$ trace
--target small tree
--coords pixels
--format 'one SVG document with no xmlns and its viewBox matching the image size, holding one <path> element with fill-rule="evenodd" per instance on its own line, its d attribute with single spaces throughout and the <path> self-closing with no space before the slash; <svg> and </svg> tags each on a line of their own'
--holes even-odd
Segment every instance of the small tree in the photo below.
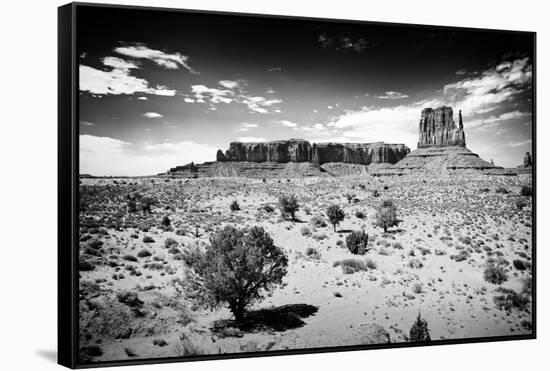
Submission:
<svg viewBox="0 0 550 371">
<path fill-rule="evenodd" d="M 283 218 L 286 219 L 290 216 L 291 220 L 295 220 L 295 214 L 299 209 L 299 205 L 297 200 L 294 195 L 280 195 L 278 203 L 282 214 Z"/>
<path fill-rule="evenodd" d="M 392 200 L 385 200 L 378 206 L 375 218 L 377 226 L 383 228 L 385 233 L 387 232 L 388 228 L 398 225 L 397 212 L 397 208 Z"/>
<path fill-rule="evenodd" d="M 346 237 L 346 245 L 349 251 L 353 254 L 359 255 L 363 255 L 367 252 L 368 248 L 368 240 L 369 236 L 363 231 L 354 231 Z"/>
<path fill-rule="evenodd" d="M 171 222 L 170 218 L 166 215 L 164 216 L 163 217 L 161 223 L 162 225 L 167 227 L 170 226 Z"/>
<path fill-rule="evenodd" d="M 193 296 L 198 302 L 213 308 L 226 304 L 238 322 L 242 321 L 247 307 L 254 302 L 263 298 L 263 294 L 274 289 L 276 285 L 281 284 L 283 278 L 287 272 L 288 259 L 281 248 L 275 246 L 269 234 L 261 227 L 255 227 L 240 230 L 227 225 L 223 230 L 218 231 L 211 239 L 206 251 L 194 262 L 192 269 L 188 271 L 188 282 L 194 292 Z"/>
<path fill-rule="evenodd" d="M 333 225 L 334 231 L 336 231 L 336 227 L 340 222 L 344 220 L 345 216 L 345 214 L 343 210 L 337 205 L 331 205 L 327 210 L 327 217 L 328 217 L 331 224 Z"/>
<path fill-rule="evenodd" d="M 348 193 L 346 194 L 345 195 L 345 196 L 348 201 L 348 203 L 351 203 L 356 196 L 354 194 Z"/>
<path fill-rule="evenodd" d="M 420 312 L 419 313 L 415 322 L 412 326 L 409 333 L 409 342 L 427 342 L 432 341 L 429 332 L 428 325 L 426 320 L 422 318 Z"/>
</svg>

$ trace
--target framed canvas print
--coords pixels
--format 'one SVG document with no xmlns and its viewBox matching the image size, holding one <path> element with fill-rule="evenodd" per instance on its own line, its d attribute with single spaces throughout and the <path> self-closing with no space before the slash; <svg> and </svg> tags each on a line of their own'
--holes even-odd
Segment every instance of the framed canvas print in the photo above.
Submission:
<svg viewBox="0 0 550 371">
<path fill-rule="evenodd" d="M 59 363 L 71 368 L 430 345 L 535 338 L 535 175 L 535 33 L 529 32 L 400 24 L 75 3 L 59 7 Z"/>
</svg>

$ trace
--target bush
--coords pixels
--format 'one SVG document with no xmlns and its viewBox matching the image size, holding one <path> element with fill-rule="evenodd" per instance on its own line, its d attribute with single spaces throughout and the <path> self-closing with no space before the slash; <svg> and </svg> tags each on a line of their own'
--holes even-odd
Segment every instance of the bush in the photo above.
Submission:
<svg viewBox="0 0 550 371">
<path fill-rule="evenodd" d="M 429 332 L 428 325 L 426 320 L 422 318 L 420 312 L 419 313 L 415 322 L 412 326 L 409 332 L 409 342 L 427 342 L 432 341 Z"/>
<path fill-rule="evenodd" d="M 274 212 L 274 207 L 270 205 L 265 205 L 264 207 L 263 205 L 263 210 L 266 212 L 270 213 Z"/>
<path fill-rule="evenodd" d="M 148 250 L 144 249 L 141 250 L 137 253 L 137 257 L 141 258 L 148 257 L 152 255 Z"/>
<path fill-rule="evenodd" d="M 230 209 L 232 212 L 240 210 L 240 206 L 237 201 L 238 200 L 234 200 L 230 205 Z"/>
<path fill-rule="evenodd" d="M 321 254 L 318 251 L 318 250 L 312 247 L 308 247 L 306 251 L 306 255 L 310 258 L 315 260 L 319 260 L 321 258 Z"/>
<path fill-rule="evenodd" d="M 341 267 L 344 274 L 352 274 L 356 272 L 365 271 L 369 270 L 365 263 L 361 260 L 357 259 L 343 259 L 345 260 L 335 262 L 332 267 L 336 267 L 340 266 Z"/>
<path fill-rule="evenodd" d="M 486 267 L 484 271 L 484 280 L 490 283 L 499 285 L 504 282 L 508 279 L 505 268 L 500 264 L 496 262 L 490 261 L 492 262 L 487 263 Z"/>
<path fill-rule="evenodd" d="M 345 196 L 348 201 L 348 203 L 351 203 L 356 196 L 353 194 L 348 193 L 346 194 L 345 195 Z"/>
<path fill-rule="evenodd" d="M 363 231 L 354 231 L 346 237 L 346 245 L 348 249 L 352 254 L 359 255 L 363 255 L 367 252 L 368 248 L 368 235 Z"/>
<path fill-rule="evenodd" d="M 374 198 L 375 197 L 379 197 L 380 195 L 379 191 L 377 190 L 375 190 L 372 192 Z"/>
<path fill-rule="evenodd" d="M 286 219 L 290 216 L 291 220 L 296 220 L 295 215 L 299 209 L 299 205 L 297 200 L 294 195 L 280 195 L 279 197 L 278 204 L 282 214 L 283 218 Z"/>
<path fill-rule="evenodd" d="M 79 348 L 79 361 L 85 363 L 91 362 L 93 360 L 93 356 L 94 357 L 102 356 L 103 352 L 102 348 L 98 345 L 91 345 L 87 346 L 84 346 Z"/>
<path fill-rule="evenodd" d="M 524 261 L 517 259 L 515 260 L 513 260 L 513 266 L 518 270 L 523 271 L 527 269 L 527 267 Z"/>
<path fill-rule="evenodd" d="M 521 210 L 528 205 L 527 204 L 523 199 L 517 199 L 515 203 L 516 208 L 520 210 Z"/>
<path fill-rule="evenodd" d="M 147 213 L 152 213 L 152 208 L 150 207 L 157 205 L 159 201 L 154 198 L 150 197 L 142 197 L 139 201 L 140 208 L 142 212 Z"/>
<path fill-rule="evenodd" d="M 329 219 L 330 223 L 333 225 L 334 231 L 336 231 L 336 227 L 340 222 L 344 220 L 345 216 L 345 214 L 343 210 L 337 205 L 331 205 L 327 210 L 326 214 Z"/>
<path fill-rule="evenodd" d="M 375 214 L 376 225 L 384 229 L 385 234 L 389 228 L 398 225 L 397 212 L 397 208 L 392 200 L 385 200 L 380 203 L 377 209 L 376 216 Z"/>
<path fill-rule="evenodd" d="M 310 220 L 310 223 L 313 227 L 318 228 L 323 228 L 327 226 L 327 224 L 325 220 L 322 216 L 316 215 L 317 216 L 313 216 Z"/>
<path fill-rule="evenodd" d="M 377 265 L 372 259 L 368 258 L 365 260 L 365 264 L 367 268 L 373 270 L 377 268 Z"/>
<path fill-rule="evenodd" d="M 501 194 L 507 194 L 509 193 L 508 189 L 507 189 L 504 187 L 498 187 L 495 191 L 496 193 Z"/>
<path fill-rule="evenodd" d="M 174 238 L 168 237 L 165 241 L 164 246 L 165 244 L 165 248 L 169 248 L 174 245 L 178 245 L 178 243 Z"/>
<path fill-rule="evenodd" d="M 143 305 L 143 301 L 140 300 L 137 294 L 137 293 L 125 290 L 124 291 L 118 292 L 116 296 L 117 296 L 118 301 L 129 306 L 129 307 L 136 308 L 140 307 Z"/>
<path fill-rule="evenodd" d="M 132 199 L 127 202 L 127 204 L 128 212 L 133 213 L 137 212 L 137 204 L 135 200 Z"/>
<path fill-rule="evenodd" d="M 91 271 L 95 269 L 95 265 L 92 263 L 88 261 L 84 260 L 79 260 L 79 271 Z"/>
<path fill-rule="evenodd" d="M 301 232 L 302 236 L 309 236 L 311 235 L 311 231 L 310 230 L 307 226 L 304 226 L 301 228 Z"/>
<path fill-rule="evenodd" d="M 155 241 L 152 237 L 148 236 L 145 236 L 142 241 L 145 243 L 154 243 Z"/>
<path fill-rule="evenodd" d="M 365 214 L 361 211 L 356 211 L 355 216 L 360 219 L 364 219 L 365 218 Z"/>
<path fill-rule="evenodd" d="M 123 257 L 124 260 L 133 262 L 137 262 L 138 260 L 134 255 L 128 254 Z"/>
<path fill-rule="evenodd" d="M 531 186 L 523 185 L 520 192 L 521 196 L 525 196 L 528 197 L 532 196 L 532 188 Z"/>
<path fill-rule="evenodd" d="M 213 308 L 226 304 L 238 322 L 242 321 L 247 307 L 256 301 L 263 298 L 263 294 L 272 290 L 280 283 L 287 272 L 288 259 L 282 249 L 274 245 L 273 241 L 267 232 L 261 227 L 255 227 L 240 230 L 227 225 L 223 230 L 218 231 L 210 240 L 210 244 L 193 265 L 192 269 L 188 270 L 188 282 L 195 293 L 195 299 L 200 303 Z"/>
<path fill-rule="evenodd" d="M 526 310 L 530 300 L 529 296 L 523 294 L 519 294 L 511 289 L 499 287 L 496 291 L 502 295 L 498 295 L 493 298 L 496 305 L 500 310 L 505 309 L 503 310 L 509 311 L 514 308 L 521 311 Z"/>
</svg>

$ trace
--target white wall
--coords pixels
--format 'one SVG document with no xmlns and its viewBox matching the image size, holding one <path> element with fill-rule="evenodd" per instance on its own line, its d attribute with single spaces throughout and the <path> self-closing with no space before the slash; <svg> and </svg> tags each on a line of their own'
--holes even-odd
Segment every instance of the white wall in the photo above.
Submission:
<svg viewBox="0 0 550 371">
<path fill-rule="evenodd" d="M 64 3 L 56 0 L 19 1 L 3 1 L 0 19 L 1 106 L 0 131 L 1 170 L 0 217 L 2 223 L 0 242 L 1 279 L 0 314 L 0 368 L 7 370 L 46 370 L 55 368 L 56 328 L 56 44 L 56 7 Z M 250 0 L 156 0 L 133 0 L 118 3 L 213 10 L 431 24 L 528 30 L 538 32 L 538 113 L 538 161 L 539 165 L 538 268 L 538 340 L 530 341 L 476 344 L 279 357 L 149 366 L 159 370 L 221 370 L 232 369 L 264 371 L 302 369 L 309 370 L 366 369 L 383 370 L 390 369 L 455 370 L 474 369 L 497 370 L 533 370 L 541 368 L 550 348 L 548 319 L 549 304 L 548 233 L 548 192 L 543 191 L 548 185 L 548 147 L 541 144 L 550 139 L 547 118 L 549 75 L 545 68 L 550 67 L 550 22 L 544 0 L 498 1 L 465 0 L 444 2 L 440 0 L 364 1 L 342 0 L 330 2 L 286 0 L 266 1 Z M 131 366 L 125 370 L 139 369 Z"/>
</svg>

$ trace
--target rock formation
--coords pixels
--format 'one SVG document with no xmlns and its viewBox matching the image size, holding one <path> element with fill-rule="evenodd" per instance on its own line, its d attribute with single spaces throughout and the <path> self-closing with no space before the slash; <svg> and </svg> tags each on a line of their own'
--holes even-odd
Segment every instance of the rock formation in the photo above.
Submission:
<svg viewBox="0 0 550 371">
<path fill-rule="evenodd" d="M 423 109 L 421 113 L 421 117 L 419 125 L 419 135 L 418 148 L 436 147 L 457 146 L 466 147 L 461 111 L 459 111 L 459 120 L 458 127 L 454 121 L 452 107 L 443 106 L 436 109 L 428 108 Z"/>
<path fill-rule="evenodd" d="M 517 167 L 520 168 L 529 168 L 533 166 L 532 158 L 530 152 L 526 152 L 526 153 L 523 160 L 523 164 Z"/>
<path fill-rule="evenodd" d="M 252 143 L 232 142 L 225 154 L 218 150 L 217 161 L 243 161 L 260 163 L 265 162 L 287 163 L 292 162 L 311 162 L 317 165 L 334 162 L 368 165 L 372 163 L 396 163 L 410 151 L 408 147 L 402 144 L 368 143 L 333 143 L 311 144 L 307 141 L 299 139 L 291 139 L 290 140 Z"/>
<path fill-rule="evenodd" d="M 409 154 L 390 168 L 383 168 L 371 171 L 372 175 L 391 175 L 407 173 L 419 170 L 440 174 L 452 170 L 483 170 L 500 169 L 494 165 L 482 159 L 476 154 L 466 148 L 466 144 L 461 111 L 458 116 L 458 126 L 454 121 L 452 108 L 444 106 L 436 109 L 426 108 L 422 110 L 419 126 L 419 133 L 418 148 Z"/>
</svg>

